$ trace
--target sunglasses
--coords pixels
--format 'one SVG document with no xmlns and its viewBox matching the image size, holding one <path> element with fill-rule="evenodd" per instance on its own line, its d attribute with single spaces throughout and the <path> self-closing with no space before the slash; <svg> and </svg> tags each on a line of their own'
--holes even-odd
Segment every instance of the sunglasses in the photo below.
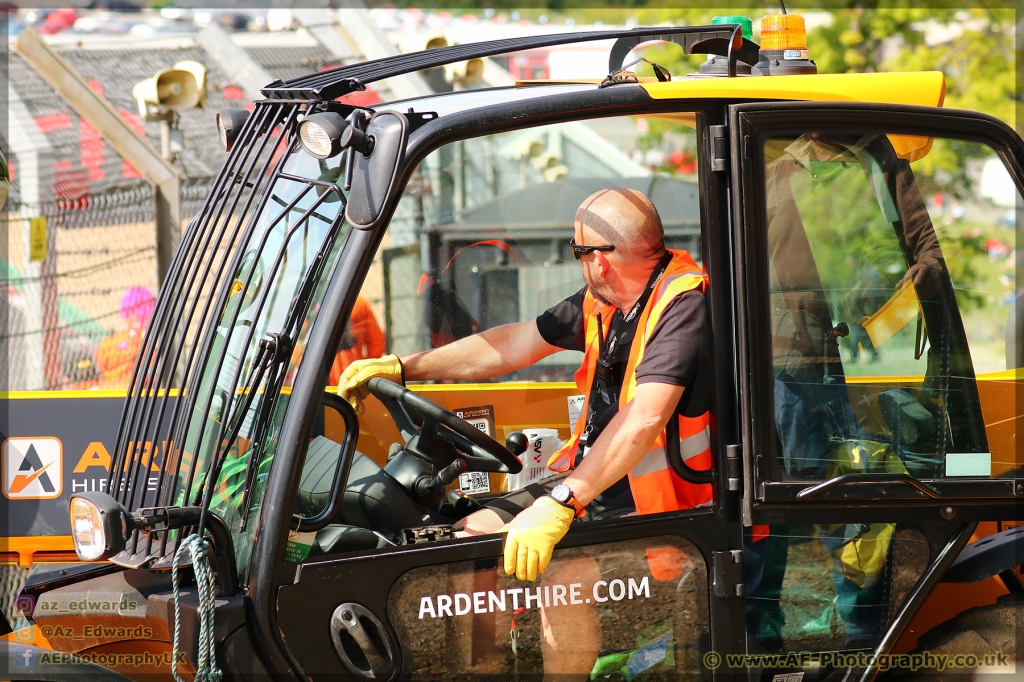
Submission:
<svg viewBox="0 0 1024 682">
<path fill-rule="evenodd" d="M 586 245 L 577 245 L 574 238 L 571 238 L 569 244 L 570 248 L 576 260 L 578 261 L 584 256 L 597 251 L 601 251 L 610 252 L 615 250 L 615 245 L 598 245 L 594 246 Z"/>
</svg>

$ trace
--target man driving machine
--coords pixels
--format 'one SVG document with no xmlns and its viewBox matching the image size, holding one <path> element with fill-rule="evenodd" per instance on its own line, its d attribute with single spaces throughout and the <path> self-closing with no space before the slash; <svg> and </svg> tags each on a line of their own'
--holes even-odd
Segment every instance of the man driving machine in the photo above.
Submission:
<svg viewBox="0 0 1024 682">
<path fill-rule="evenodd" d="M 665 428 L 670 419 L 678 419 L 681 457 L 696 470 L 710 469 L 710 339 L 705 302 L 703 273 L 687 252 L 665 249 L 662 221 L 653 203 L 636 189 L 604 189 L 588 197 L 577 210 L 570 246 L 583 271 L 586 287 L 532 320 L 499 326 L 440 347 L 400 358 L 394 355 L 355 361 L 342 374 L 338 391 L 360 414 L 370 378 L 379 377 L 400 383 L 417 380 L 483 380 L 523 368 L 561 350 L 577 350 L 586 354 L 575 379 L 586 400 L 573 437 L 549 460 L 548 467 L 561 473 L 498 499 L 463 520 L 463 533 L 473 535 L 508 530 L 504 547 L 504 572 L 532 582 L 549 566 L 554 548 L 576 517 L 597 520 L 634 513 L 646 514 L 691 508 L 711 502 L 711 486 L 687 483 L 670 468 L 665 453 Z M 654 578 L 668 579 L 678 571 L 673 554 L 650 550 L 647 554 Z"/>
</svg>

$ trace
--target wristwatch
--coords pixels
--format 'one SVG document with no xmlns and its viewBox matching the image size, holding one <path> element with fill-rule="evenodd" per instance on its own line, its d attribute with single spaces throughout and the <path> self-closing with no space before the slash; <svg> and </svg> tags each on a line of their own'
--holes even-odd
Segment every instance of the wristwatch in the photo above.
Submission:
<svg viewBox="0 0 1024 682">
<path fill-rule="evenodd" d="M 563 506 L 574 510 L 576 519 L 584 516 L 586 512 L 585 507 L 578 502 L 572 490 L 566 484 L 558 484 L 550 492 L 550 497 Z"/>
</svg>

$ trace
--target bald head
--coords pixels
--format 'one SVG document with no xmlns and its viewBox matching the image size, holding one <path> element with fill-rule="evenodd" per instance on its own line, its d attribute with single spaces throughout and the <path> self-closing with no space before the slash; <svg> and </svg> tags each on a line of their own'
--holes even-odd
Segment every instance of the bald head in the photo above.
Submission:
<svg viewBox="0 0 1024 682">
<path fill-rule="evenodd" d="M 575 218 L 576 223 L 608 243 L 616 246 L 616 252 L 622 258 L 633 260 L 645 260 L 660 256 L 664 249 L 664 233 L 662 223 L 656 208 L 646 195 L 636 190 L 623 188 L 601 190 L 591 195 L 580 205 Z"/>
</svg>

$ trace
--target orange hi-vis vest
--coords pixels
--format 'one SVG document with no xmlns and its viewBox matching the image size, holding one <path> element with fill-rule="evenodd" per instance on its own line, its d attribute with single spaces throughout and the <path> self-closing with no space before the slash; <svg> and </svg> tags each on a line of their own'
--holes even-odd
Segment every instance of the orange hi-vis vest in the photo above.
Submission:
<svg viewBox="0 0 1024 682">
<path fill-rule="evenodd" d="M 665 450 L 665 433 L 661 432 L 651 448 L 629 473 L 629 481 L 638 513 L 643 514 L 689 509 L 709 503 L 712 499 L 712 486 L 708 484 L 693 484 L 685 481 L 670 468 Z M 641 314 L 631 346 L 619 399 L 619 409 L 624 408 L 632 399 L 636 390 L 635 370 L 643 358 L 647 341 L 653 333 L 664 311 L 675 298 L 688 291 L 705 288 L 704 274 L 686 251 L 671 250 L 672 259 Z M 574 376 L 577 386 L 584 396 L 584 406 L 572 436 L 549 460 L 548 467 L 555 471 L 567 471 L 572 467 L 586 423 L 597 361 L 600 355 L 597 313 L 602 312 L 604 327 L 601 336 L 606 336 L 611 325 L 613 309 L 595 298 L 588 289 L 585 295 L 583 306 L 586 348 L 583 363 Z M 696 417 L 679 417 L 680 455 L 693 470 L 708 470 L 712 466 L 710 415 L 706 413 Z"/>
</svg>

